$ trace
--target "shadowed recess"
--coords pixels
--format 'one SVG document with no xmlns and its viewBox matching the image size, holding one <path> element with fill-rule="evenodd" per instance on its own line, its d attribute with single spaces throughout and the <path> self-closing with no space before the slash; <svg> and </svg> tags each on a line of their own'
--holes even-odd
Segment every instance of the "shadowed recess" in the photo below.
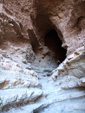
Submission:
<svg viewBox="0 0 85 113">
<path fill-rule="evenodd" d="M 66 58 L 66 54 L 67 50 L 61 47 L 62 46 L 62 42 L 58 36 L 57 32 L 54 30 L 50 30 L 52 31 L 49 31 L 46 35 L 44 39 L 45 45 L 46 46 L 53 52 L 56 59 L 61 61 L 61 62 Z"/>
<path fill-rule="evenodd" d="M 37 38 L 34 33 L 33 30 L 28 29 L 29 39 L 32 46 L 33 51 L 36 53 L 37 53 L 39 46 L 39 44 Z"/>
</svg>

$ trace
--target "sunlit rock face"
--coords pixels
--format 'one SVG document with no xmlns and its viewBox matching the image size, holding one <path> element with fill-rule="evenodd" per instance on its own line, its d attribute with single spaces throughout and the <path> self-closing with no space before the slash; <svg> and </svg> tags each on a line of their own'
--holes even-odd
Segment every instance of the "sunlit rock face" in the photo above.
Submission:
<svg viewBox="0 0 85 113">
<path fill-rule="evenodd" d="M 58 108 L 58 112 L 60 112 L 62 108 L 62 111 L 67 113 L 71 112 L 76 113 L 76 112 L 80 113 L 84 113 L 85 111 L 85 107 L 84 109 L 85 103 L 85 58 L 84 60 L 85 54 L 84 47 L 80 47 L 82 48 L 77 49 L 72 55 L 68 56 L 64 62 L 55 70 L 52 73 L 52 79 L 54 79 L 56 83 L 56 88 L 60 88 L 60 90 L 62 93 L 61 92 L 59 96 L 57 96 L 56 105 L 57 106 L 56 111 Z"/>
<path fill-rule="evenodd" d="M 0 113 L 85 113 L 85 35 L 84 37 L 85 31 L 85 0 L 50 0 L 23 0 L 25 1 L 19 0 L 1 0 L 0 3 Z M 61 63 L 58 68 L 57 61 L 60 60 Z"/>
</svg>

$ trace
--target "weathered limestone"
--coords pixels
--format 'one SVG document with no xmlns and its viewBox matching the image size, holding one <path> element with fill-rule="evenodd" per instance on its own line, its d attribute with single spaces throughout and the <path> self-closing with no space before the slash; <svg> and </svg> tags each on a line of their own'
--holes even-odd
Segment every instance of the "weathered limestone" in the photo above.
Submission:
<svg viewBox="0 0 85 113">
<path fill-rule="evenodd" d="M 52 73 L 52 78 L 55 80 L 56 84 L 56 88 L 59 87 L 60 87 L 61 91 L 60 93 L 58 90 L 57 94 L 59 94 L 55 103 L 56 103 L 56 107 L 58 103 L 59 110 L 58 108 L 59 112 L 62 110 L 65 113 L 71 112 L 76 113 L 76 112 L 81 113 L 79 112 L 84 113 L 85 109 L 84 107 L 85 105 L 84 100 L 85 102 L 85 58 L 84 60 L 85 52 L 84 47 L 80 47 L 82 48 L 77 49 L 72 55 L 68 56 L 64 62 L 55 70 Z M 59 105 L 58 100 L 61 104 L 61 107 Z M 66 104 L 66 102 L 68 103 L 69 101 L 69 105 Z"/>
<path fill-rule="evenodd" d="M 42 91 L 37 89 L 33 91 L 33 89 L 28 90 L 30 89 L 27 88 L 24 88 L 20 89 L 22 88 L 16 88 L 18 89 L 13 89 L 3 90 L 4 91 L 0 90 L 0 94 L 2 101 L 2 110 L 7 110 L 11 108 L 11 107 L 15 107 L 23 105 L 26 105 L 27 103 L 34 102 L 36 100 L 38 100 L 36 99 L 43 95 Z M 15 91 L 17 90 L 17 92 Z M 10 94 L 10 98 L 9 96 Z"/>
<path fill-rule="evenodd" d="M 79 47 L 85 46 L 84 45 L 84 38 L 85 30 L 84 26 L 85 22 L 85 12 L 84 14 L 85 1 L 83 0 L 77 0 L 79 1 L 71 0 L 53 0 L 52 1 L 46 0 L 35 0 L 34 3 L 34 16 L 32 13 L 32 18 L 34 29 L 36 32 L 42 44 L 43 40 L 43 38 L 50 30 L 55 29 L 57 32 L 59 36 L 62 41 L 62 47 L 66 48 L 67 50 L 67 55 L 71 54 L 72 53 Z M 76 46 L 75 44 L 76 42 Z"/>
<path fill-rule="evenodd" d="M 28 39 L 28 35 L 26 35 L 23 29 L 24 28 L 21 28 L 20 24 L 10 11 L 3 6 L 3 4 L 0 4 L 0 111 L 7 112 L 7 110 L 8 110 L 13 107 L 16 107 L 28 104 L 28 103 L 33 102 L 39 98 L 40 97 L 42 97 L 42 91 L 36 88 L 32 89 L 29 88 L 34 87 L 35 87 L 39 85 L 37 74 L 37 73 L 32 70 L 31 69 L 31 64 L 26 61 L 29 60 L 33 60 L 29 57 L 32 57 L 32 50 Z M 26 60 L 27 56 L 29 58 Z M 35 110 L 37 107 L 36 105 Z M 27 52 L 28 50 L 29 54 Z"/>
<path fill-rule="evenodd" d="M 51 73 L 52 75 L 51 80 L 50 78 L 47 84 L 49 85 L 47 86 L 45 82 L 44 85 L 45 83 L 44 88 L 45 92 L 47 95 L 47 97 L 46 97 L 49 103 L 49 107 L 47 107 L 43 109 L 42 109 L 37 113 L 50 113 L 55 112 L 60 113 L 64 112 L 62 113 L 84 113 L 85 111 L 85 107 L 84 109 L 85 103 L 85 91 L 84 80 L 85 76 L 84 72 L 85 74 L 85 68 L 84 70 L 85 64 L 84 56 L 85 54 L 84 47 L 80 47 L 82 48 L 77 49 L 73 54 L 68 56 L 64 62 L 56 69 Z M 53 78 L 53 82 L 52 80 Z M 47 88 L 48 86 L 48 90 Z"/>
<path fill-rule="evenodd" d="M 85 31 L 85 14 L 84 10 L 85 6 L 85 0 L 50 0 L 23 0 L 25 1 L 19 0 L 0 0 L 0 113 L 85 113 L 85 55 L 85 35 L 84 37 Z M 60 38 L 61 42 L 61 46 L 67 50 L 66 58 L 57 69 L 57 62 L 58 58 L 53 54 L 55 53 L 48 48 L 45 44 L 45 37 L 52 29 L 58 34 L 58 38 Z M 49 45 L 54 46 L 52 39 Z M 56 54 L 59 54 L 59 49 L 57 49 Z M 64 56 L 62 55 L 61 58 Z"/>
<path fill-rule="evenodd" d="M 80 79 L 80 78 L 84 77 L 85 65 L 85 59 L 84 61 L 85 51 L 84 46 L 82 47 L 77 49 L 73 54 L 68 56 L 65 60 L 57 69 L 57 70 L 53 71 L 53 73 L 56 71 L 55 75 L 53 74 L 53 76 L 56 76 L 56 77 L 62 75 L 70 75 L 71 77 L 71 75 L 75 77 Z"/>
</svg>

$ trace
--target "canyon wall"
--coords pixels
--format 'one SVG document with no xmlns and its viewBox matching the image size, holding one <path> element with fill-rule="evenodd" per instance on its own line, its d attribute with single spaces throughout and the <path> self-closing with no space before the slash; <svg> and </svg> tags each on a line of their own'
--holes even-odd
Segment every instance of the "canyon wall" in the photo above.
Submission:
<svg viewBox="0 0 85 113">
<path fill-rule="evenodd" d="M 84 12 L 85 6 L 85 0 L 45 0 L 0 0 L 0 113 L 58 113 L 85 113 L 85 55 L 85 10 Z M 57 61 L 60 60 L 61 63 L 58 68 Z"/>
</svg>

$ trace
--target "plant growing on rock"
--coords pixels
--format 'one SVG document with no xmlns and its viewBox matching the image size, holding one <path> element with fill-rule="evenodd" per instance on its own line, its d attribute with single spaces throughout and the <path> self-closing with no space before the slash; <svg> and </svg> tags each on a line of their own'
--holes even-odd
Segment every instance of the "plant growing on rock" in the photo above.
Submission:
<svg viewBox="0 0 85 113">
<path fill-rule="evenodd" d="M 2 100 L 0 96 L 0 109 L 1 111 Z"/>
<path fill-rule="evenodd" d="M 1 96 L 0 98 L 0 107 L 2 103 L 1 100 Z"/>
</svg>

